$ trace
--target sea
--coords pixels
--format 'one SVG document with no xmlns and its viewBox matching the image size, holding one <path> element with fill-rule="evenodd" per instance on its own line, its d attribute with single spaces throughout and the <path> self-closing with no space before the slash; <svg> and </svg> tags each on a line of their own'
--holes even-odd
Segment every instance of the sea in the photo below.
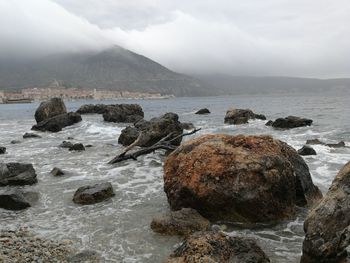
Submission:
<svg viewBox="0 0 350 263">
<path fill-rule="evenodd" d="M 163 188 L 163 162 L 166 157 L 162 151 L 139 157 L 137 161 L 130 160 L 113 165 L 107 163 L 124 149 L 116 142 L 121 132 L 128 124 L 104 122 L 101 115 L 83 115 L 83 121 L 56 133 L 39 133 L 43 138 L 23 139 L 23 133 L 31 131 L 31 126 L 35 124 L 34 113 L 39 103 L 0 105 L 0 146 L 7 147 L 7 154 L 0 156 L 0 162 L 21 162 L 33 164 L 38 176 L 37 185 L 23 187 L 25 191 L 38 193 L 38 200 L 31 208 L 17 212 L 0 209 L 0 229 L 15 229 L 24 226 L 38 235 L 47 238 L 58 240 L 68 239 L 73 241 L 78 249 L 96 250 L 108 262 L 135 263 L 133 262 L 152 263 L 162 262 L 183 240 L 179 237 L 165 236 L 153 232 L 149 227 L 154 216 L 170 211 Z M 201 131 L 183 139 L 187 140 L 205 134 L 268 134 L 289 144 L 296 149 L 301 148 L 308 139 L 319 139 L 327 143 L 345 142 L 347 147 L 341 148 L 331 148 L 321 145 L 313 146 L 318 155 L 304 157 L 309 167 L 314 182 L 325 194 L 337 173 L 350 159 L 350 107 L 348 96 L 314 94 L 300 95 L 248 95 L 217 97 L 176 98 L 157 100 L 65 101 L 68 111 L 76 111 L 82 104 L 99 103 L 111 104 L 128 103 L 139 103 L 145 112 L 145 120 L 169 112 L 178 113 L 181 122 L 191 122 Z M 297 217 L 270 227 L 262 225 L 248 229 L 233 225 L 221 225 L 227 235 L 253 237 L 274 263 L 294 263 L 299 261 L 304 237 L 303 222 L 307 213 L 306 209 L 298 209 Z M 252 109 L 255 113 L 265 114 L 269 120 L 292 115 L 314 119 L 313 126 L 286 130 L 276 130 L 265 125 L 266 121 L 255 120 L 243 125 L 224 125 L 225 112 L 231 107 Z M 112 182 L 116 196 L 107 201 L 93 205 L 82 206 L 72 203 L 73 194 L 79 187 L 107 181 Z M 69 137 L 73 137 L 73 142 L 93 145 L 84 152 L 70 152 L 57 146 Z M 62 177 L 54 177 L 49 172 L 55 167 L 59 167 L 68 173 Z M 212 112 L 208 115 L 195 115 L 196 110 L 206 107 Z M 11 144 L 11 140 L 19 140 L 20 144 Z"/>
</svg>

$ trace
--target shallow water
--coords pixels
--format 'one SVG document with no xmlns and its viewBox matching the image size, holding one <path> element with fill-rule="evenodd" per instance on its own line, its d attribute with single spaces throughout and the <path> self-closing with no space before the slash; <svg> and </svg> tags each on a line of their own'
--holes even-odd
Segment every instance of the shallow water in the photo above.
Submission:
<svg viewBox="0 0 350 263">
<path fill-rule="evenodd" d="M 0 156 L 0 161 L 8 162 L 12 161 L 32 163 L 37 171 L 39 181 L 37 185 L 23 187 L 27 190 L 40 193 L 39 201 L 31 208 L 20 212 L 0 210 L 0 228 L 14 228 L 25 225 L 40 235 L 51 238 L 76 240 L 84 248 L 96 250 L 104 256 L 108 262 L 162 262 L 180 242 L 179 238 L 162 236 L 151 232 L 149 225 L 154 215 L 169 210 L 163 189 L 162 166 L 164 157 L 162 152 L 141 157 L 136 161 L 123 162 L 117 165 L 107 165 L 108 161 L 121 151 L 122 147 L 117 144 L 117 139 L 125 124 L 105 123 L 101 115 L 84 115 L 81 123 L 69 127 L 58 133 L 41 133 L 42 139 L 22 139 L 22 135 L 30 130 L 35 121 L 33 116 L 38 104 L 0 105 L 0 145 L 7 147 L 8 154 Z M 193 136 L 210 133 L 246 134 L 268 134 L 285 141 L 297 149 L 303 145 L 307 139 L 317 138 L 333 144 L 343 139 L 349 147 L 350 125 L 350 109 L 346 96 L 323 97 L 319 96 L 259 96 L 218 97 L 212 98 L 178 98 L 166 100 L 130 100 L 106 101 L 102 103 L 139 103 L 143 108 L 147 119 L 170 111 L 178 113 L 181 121 L 193 123 L 203 129 Z M 304 235 L 302 226 L 306 211 L 300 210 L 296 219 L 271 227 L 262 227 L 258 229 L 242 229 L 230 226 L 226 231 L 233 235 L 251 236 L 255 238 L 273 262 L 298 262 Z M 284 131 L 277 131 L 264 125 L 265 121 L 252 121 L 246 125 L 235 126 L 222 124 L 226 110 L 233 106 L 239 108 L 249 108 L 272 119 L 283 116 L 292 115 L 307 117 L 314 120 L 314 126 Z M 314 182 L 325 193 L 337 172 L 350 158 L 350 148 L 331 149 L 325 146 L 316 145 L 317 156 L 306 157 Z M 81 186 L 109 180 L 114 186 L 116 196 L 107 202 L 89 206 L 78 206 L 71 201 L 75 190 Z M 75 142 L 94 145 L 83 152 L 70 152 L 57 146 L 69 137 L 73 137 Z M 70 172 L 65 177 L 56 178 L 48 173 L 56 166 Z M 82 104 L 99 102 L 76 101 L 78 102 L 66 102 L 67 108 L 73 112 Z M 207 115 L 194 115 L 196 110 L 207 106 L 213 114 Z M 21 140 L 21 144 L 9 144 L 13 139 Z"/>
</svg>

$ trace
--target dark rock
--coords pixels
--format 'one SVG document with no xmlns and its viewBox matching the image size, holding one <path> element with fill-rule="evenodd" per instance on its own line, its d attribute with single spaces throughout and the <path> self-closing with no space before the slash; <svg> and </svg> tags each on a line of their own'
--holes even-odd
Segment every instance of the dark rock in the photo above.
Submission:
<svg viewBox="0 0 350 263">
<path fill-rule="evenodd" d="M 6 152 L 6 147 L 0 147 L 0 154 L 5 154 Z"/>
<path fill-rule="evenodd" d="M 279 118 L 275 120 L 272 124 L 272 127 L 277 128 L 284 129 L 288 129 L 300 127 L 309 126 L 311 125 L 313 121 L 310 119 L 302 118 L 294 116 L 289 116 L 285 118 Z"/>
<path fill-rule="evenodd" d="M 225 117 L 224 122 L 228 124 L 234 124 L 236 125 L 248 123 L 249 120 L 251 119 L 255 119 L 266 120 L 266 118 L 264 115 L 260 114 L 256 114 L 252 111 L 249 109 L 236 109 L 232 108 L 227 111 Z"/>
<path fill-rule="evenodd" d="M 181 127 L 185 130 L 194 130 L 195 128 L 195 126 L 191 123 L 181 123 Z"/>
<path fill-rule="evenodd" d="M 39 124 L 41 122 L 51 118 L 55 116 L 67 113 L 67 110 L 63 101 L 61 98 L 53 98 L 48 101 L 42 102 L 35 112 L 35 116 L 36 122 Z"/>
<path fill-rule="evenodd" d="M 61 176 L 65 174 L 62 170 L 56 167 L 55 167 L 51 170 L 50 174 L 52 174 L 54 176 Z"/>
<path fill-rule="evenodd" d="M 345 143 L 346 142 L 340 141 L 339 143 L 333 144 L 325 144 L 329 147 L 334 148 L 342 148 L 346 146 Z"/>
<path fill-rule="evenodd" d="M 22 142 L 18 140 L 13 140 L 9 143 L 14 144 L 19 144 Z"/>
<path fill-rule="evenodd" d="M 81 114 L 77 113 L 70 112 L 65 114 L 57 115 L 49 119 L 43 121 L 32 127 L 32 130 L 44 131 L 57 132 L 61 131 L 64 127 L 70 126 L 81 121 L 82 121 Z"/>
<path fill-rule="evenodd" d="M 223 233 L 207 232 L 197 232 L 186 238 L 186 240 L 170 255 L 169 259 L 164 262 L 167 263 L 202 263 L 206 262 L 215 263 L 268 263 L 270 260 L 263 251 L 256 243 L 253 239 L 228 236 Z"/>
<path fill-rule="evenodd" d="M 31 206 L 29 202 L 27 201 L 21 191 L 11 190 L 9 191 L 8 191 L 0 193 L 0 208 L 6 209 L 9 210 L 22 210 L 27 208 Z"/>
<path fill-rule="evenodd" d="M 186 142 L 181 145 L 166 158 L 164 166 L 164 188 L 171 208 L 177 210 L 186 207 L 194 208 L 202 215 L 210 219 L 246 222 L 273 222 L 291 218 L 295 212 L 295 206 L 313 206 L 322 196 L 320 191 L 313 183 L 307 165 L 301 156 L 291 147 L 282 141 L 276 140 L 269 136 L 253 136 L 205 135 Z"/>
<path fill-rule="evenodd" d="M 113 105 L 107 106 L 106 112 L 103 115 L 104 120 L 108 122 L 116 122 L 129 123 L 133 123 L 143 119 L 144 115 L 144 113 L 140 105 L 136 104 L 120 104 L 118 105 Z"/>
<path fill-rule="evenodd" d="M 67 140 L 73 140 L 75 138 L 71 137 L 68 137 Z"/>
<path fill-rule="evenodd" d="M 89 250 L 85 250 L 80 252 L 79 253 L 68 258 L 68 262 L 71 263 L 83 263 L 81 262 L 88 263 L 98 263 L 102 262 L 102 259 L 98 253 L 94 251 Z"/>
<path fill-rule="evenodd" d="M 306 145 L 304 146 L 300 149 L 298 150 L 298 154 L 301 155 L 305 156 L 312 155 L 317 155 L 316 151 L 311 147 Z"/>
<path fill-rule="evenodd" d="M 306 144 L 313 145 L 324 145 L 326 144 L 318 139 L 309 139 L 311 140 L 307 140 L 306 143 Z"/>
<path fill-rule="evenodd" d="M 206 108 L 203 108 L 199 110 L 194 114 L 210 114 L 210 111 Z"/>
<path fill-rule="evenodd" d="M 181 210 L 168 212 L 164 215 L 159 216 L 154 218 L 151 223 L 151 227 L 153 231 L 164 234 L 171 235 L 188 235 L 194 232 L 198 231 L 202 231 L 209 230 L 210 222 L 199 214 L 197 211 L 191 208 L 182 208 Z"/>
<path fill-rule="evenodd" d="M 178 115 L 174 113 L 167 113 L 162 116 L 157 118 L 153 118 L 149 121 L 141 120 L 134 124 L 135 127 L 128 127 L 122 130 L 122 132 L 117 142 L 125 146 L 129 145 L 136 140 L 142 131 L 142 135 L 138 144 L 138 146 L 145 147 L 149 147 L 168 135 L 171 134 L 173 135 L 169 138 L 173 138 L 183 133 L 183 129 L 181 124 L 178 120 Z M 179 145 L 181 143 L 182 137 L 172 143 L 175 145 Z"/>
<path fill-rule="evenodd" d="M 327 193 L 321 202 L 313 209 L 309 213 L 304 223 L 304 230 L 306 234 L 303 244 L 303 254 L 301 259 L 301 263 L 329 263 L 348 262 L 344 260 L 347 256 L 347 248 L 350 244 L 350 227 L 349 225 L 350 219 L 350 162 L 349 161 L 340 171 L 337 175 Z"/>
<path fill-rule="evenodd" d="M 0 163 L 0 186 L 13 185 L 31 185 L 37 183 L 37 176 L 32 164 L 14 163 Z"/>
<path fill-rule="evenodd" d="M 311 139 L 306 141 L 306 144 L 313 145 L 322 145 L 327 146 L 333 148 L 339 148 L 346 147 L 345 142 L 343 141 L 341 141 L 337 143 L 326 143 L 322 141 L 321 141 L 318 139 Z"/>
<path fill-rule="evenodd" d="M 114 196 L 115 195 L 111 183 L 100 183 L 102 184 L 98 184 L 91 186 L 87 186 L 81 187 L 76 191 L 74 195 L 73 200 L 75 203 L 84 205 L 88 204 L 92 204 L 96 203 L 101 202 Z"/>
<path fill-rule="evenodd" d="M 73 144 L 70 148 L 69 146 L 69 151 L 85 151 L 85 148 L 83 144 L 81 143 L 75 143 L 77 144 Z"/>
<path fill-rule="evenodd" d="M 87 105 L 82 105 L 77 111 L 78 113 L 83 114 L 103 114 L 107 111 L 107 107 L 109 106 L 113 106 L 114 105 L 98 104 L 85 104 Z"/>
<path fill-rule="evenodd" d="M 57 147 L 64 148 L 69 148 L 73 147 L 73 143 L 72 143 L 68 141 L 64 141 Z"/>
<path fill-rule="evenodd" d="M 86 147 L 84 148 L 90 148 L 94 146 L 90 144 L 89 144 L 84 146 Z"/>
<path fill-rule="evenodd" d="M 272 126 L 273 124 L 273 122 L 274 121 L 270 120 L 264 125 L 268 126 Z"/>
<path fill-rule="evenodd" d="M 23 136 L 24 139 L 29 138 L 43 138 L 39 135 L 34 133 L 25 133 Z"/>
</svg>

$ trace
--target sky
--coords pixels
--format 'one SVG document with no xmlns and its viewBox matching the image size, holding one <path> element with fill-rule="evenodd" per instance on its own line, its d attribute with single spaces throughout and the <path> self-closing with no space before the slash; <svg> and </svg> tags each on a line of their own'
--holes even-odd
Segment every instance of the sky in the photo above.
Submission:
<svg viewBox="0 0 350 263">
<path fill-rule="evenodd" d="M 105 49 L 114 45 L 118 45 L 148 57 L 175 71 L 190 74 L 220 74 L 266 76 L 291 76 L 327 78 L 332 77 L 350 77 L 350 1 L 345 0 L 210 0 L 54 0 L 0 0 L 0 59 L 7 57 L 14 58 L 26 56 L 40 56 L 55 53 Z"/>
</svg>

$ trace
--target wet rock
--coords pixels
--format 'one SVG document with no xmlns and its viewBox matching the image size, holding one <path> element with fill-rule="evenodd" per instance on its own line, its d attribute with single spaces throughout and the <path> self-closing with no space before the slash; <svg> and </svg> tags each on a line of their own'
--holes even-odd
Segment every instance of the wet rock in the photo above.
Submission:
<svg viewBox="0 0 350 263">
<path fill-rule="evenodd" d="M 61 176 L 65 174 L 60 168 L 55 167 L 51 170 L 50 174 L 52 174 L 54 176 Z"/>
<path fill-rule="evenodd" d="M 102 259 L 97 252 L 90 250 L 84 250 L 73 256 L 68 258 L 68 262 L 71 263 L 82 263 L 80 262 L 89 263 L 98 263 L 102 262 Z"/>
<path fill-rule="evenodd" d="M 165 214 L 154 218 L 151 223 L 151 227 L 153 231 L 164 234 L 171 235 L 188 235 L 194 232 L 199 231 L 203 231 L 208 230 L 210 226 L 210 222 L 199 214 L 197 211 L 191 208 L 182 208 L 181 210 L 168 212 Z"/>
<path fill-rule="evenodd" d="M 57 115 L 49 119 L 43 121 L 32 127 L 32 130 L 43 131 L 57 132 L 61 131 L 64 127 L 70 126 L 79 122 L 82 121 L 81 114 L 77 113 L 70 112 L 65 114 Z"/>
<path fill-rule="evenodd" d="M 344 141 L 341 141 L 337 143 L 326 143 L 318 139 L 311 139 L 306 141 L 306 144 L 313 145 L 322 145 L 327 146 L 333 148 L 339 148 L 346 147 L 346 146 Z"/>
<path fill-rule="evenodd" d="M 236 125 L 248 123 L 249 120 L 251 119 L 255 119 L 266 120 L 266 118 L 264 115 L 260 114 L 256 114 L 252 111 L 249 109 L 238 109 L 230 108 L 226 113 L 225 117 L 224 122 L 228 124 L 234 124 Z"/>
<path fill-rule="evenodd" d="M 57 147 L 64 148 L 69 148 L 73 147 L 73 143 L 72 143 L 68 141 L 64 141 Z"/>
<path fill-rule="evenodd" d="M 75 138 L 71 137 L 67 137 L 67 140 L 73 140 Z"/>
<path fill-rule="evenodd" d="M 24 195 L 20 191 L 16 190 L 11 190 L 4 192 L 0 192 L 0 208 L 2 208 L 8 210 L 22 210 L 27 208 L 31 206 L 29 202 L 25 199 Z"/>
<path fill-rule="evenodd" d="M 347 256 L 346 248 L 350 245 L 350 227 L 349 225 L 350 219 L 350 163 L 349 161 L 338 173 L 327 193 L 320 203 L 313 209 L 309 213 L 304 223 L 304 230 L 306 234 L 303 244 L 303 254 L 301 259 L 301 263 L 313 263 L 348 262 L 344 260 Z"/>
<path fill-rule="evenodd" d="M 309 139 L 311 140 L 307 140 L 306 143 L 306 144 L 313 145 L 324 145 L 326 144 L 318 139 Z"/>
<path fill-rule="evenodd" d="M 19 144 L 22 142 L 18 140 L 13 140 L 9 143 L 14 144 Z"/>
<path fill-rule="evenodd" d="M 0 147 L 0 154 L 5 154 L 6 152 L 6 147 Z"/>
<path fill-rule="evenodd" d="M 81 187 L 76 191 L 74 195 L 73 200 L 75 203 L 84 205 L 98 203 L 110 198 L 114 196 L 115 195 L 111 183 L 100 183 L 102 184 L 98 184 L 91 186 L 87 186 Z"/>
<path fill-rule="evenodd" d="M 82 105 L 77 111 L 78 113 L 83 114 L 104 114 L 107 110 L 108 105 L 107 105 L 105 104 L 85 104 L 87 105 Z M 109 105 L 109 106 L 113 106 L 111 105 Z"/>
<path fill-rule="evenodd" d="M 285 118 L 279 118 L 275 120 L 272 124 L 272 127 L 277 128 L 284 129 L 288 129 L 300 127 L 309 126 L 312 124 L 313 120 L 294 116 L 289 116 Z"/>
<path fill-rule="evenodd" d="M 37 176 L 32 164 L 14 163 L 0 163 L 0 186 L 15 185 L 31 185 L 37 183 Z"/>
<path fill-rule="evenodd" d="M 35 112 L 35 116 L 36 122 L 39 124 L 41 122 L 51 118 L 55 116 L 67 113 L 67 110 L 65 105 L 62 99 L 60 98 L 53 98 L 48 101 L 42 102 Z"/>
<path fill-rule="evenodd" d="M 209 109 L 205 108 L 203 108 L 199 110 L 194 114 L 210 114 L 210 113 Z"/>
<path fill-rule="evenodd" d="M 341 141 L 339 143 L 333 144 L 325 144 L 329 147 L 334 148 L 341 148 L 346 147 L 345 142 Z"/>
<path fill-rule="evenodd" d="M 208 232 L 196 232 L 188 237 L 170 256 L 164 263 L 200 263 L 204 262 L 217 263 L 266 263 L 270 262 L 269 258 L 266 255 L 253 239 L 228 236 L 222 233 Z"/>
<path fill-rule="evenodd" d="M 73 144 L 70 148 L 69 146 L 69 151 L 85 151 L 85 148 L 83 144 L 81 143 L 75 143 L 77 144 Z"/>
<path fill-rule="evenodd" d="M 118 143 L 127 146 L 136 140 L 142 131 L 142 135 L 138 144 L 138 146 L 145 147 L 151 146 L 166 136 L 172 134 L 171 139 L 183 133 L 183 129 L 181 124 L 178 120 L 178 115 L 174 113 L 167 113 L 162 116 L 157 118 L 153 118 L 149 121 L 141 120 L 135 123 L 133 127 L 128 127 L 122 130 L 120 137 L 118 139 Z M 172 143 L 175 145 L 180 145 L 182 138 L 180 138 Z"/>
<path fill-rule="evenodd" d="M 311 147 L 306 145 L 304 146 L 300 149 L 298 150 L 298 154 L 301 155 L 305 156 L 312 155 L 317 155 L 316 151 Z"/>
<path fill-rule="evenodd" d="M 270 120 L 264 125 L 268 126 L 272 126 L 273 124 L 273 122 L 274 121 Z"/>
<path fill-rule="evenodd" d="M 34 133 L 25 133 L 23 136 L 24 139 L 29 138 L 43 138 L 39 135 Z"/>
<path fill-rule="evenodd" d="M 195 126 L 191 123 L 181 123 L 181 127 L 185 130 L 194 130 L 195 128 Z"/>
<path fill-rule="evenodd" d="M 118 104 L 120 105 L 115 105 L 107 106 L 106 111 L 103 115 L 103 119 L 108 122 L 134 123 L 144 118 L 144 113 L 140 105 L 136 104 Z"/>
<path fill-rule="evenodd" d="M 320 191 L 313 183 L 307 165 L 301 156 L 291 147 L 282 141 L 276 140 L 269 136 L 254 136 L 206 135 L 185 142 L 169 155 L 164 164 L 164 188 L 170 205 L 173 210 L 178 210 L 184 207 L 190 207 L 195 209 L 207 218 L 215 220 L 226 220 L 244 222 L 270 222 L 279 221 L 294 216 L 295 206 L 313 206 L 322 196 Z"/>
</svg>

